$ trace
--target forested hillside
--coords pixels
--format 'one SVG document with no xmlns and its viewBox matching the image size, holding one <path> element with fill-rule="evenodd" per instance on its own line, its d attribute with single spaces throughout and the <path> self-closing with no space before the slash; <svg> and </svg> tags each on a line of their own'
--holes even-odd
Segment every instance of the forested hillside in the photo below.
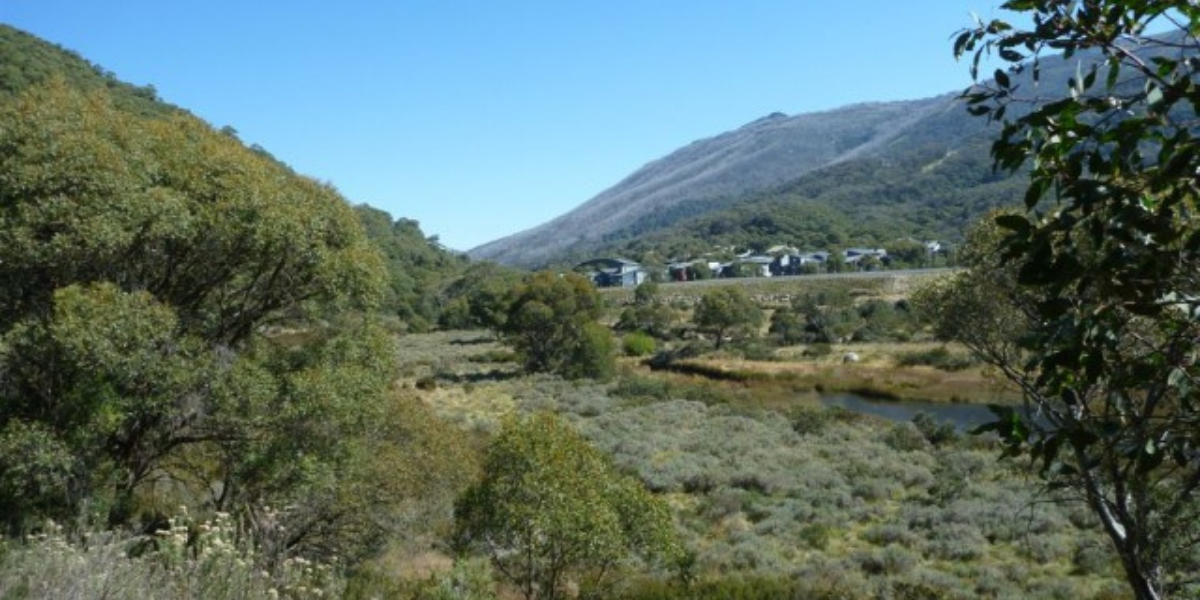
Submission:
<svg viewBox="0 0 1200 600">
<path fill-rule="evenodd" d="M 160 115 L 182 110 L 160 101 L 152 85 L 140 86 L 129 84 L 118 79 L 115 74 L 91 63 L 75 53 L 4 24 L 0 24 L 0 98 L 7 100 L 25 89 L 58 77 L 64 80 L 72 87 L 82 90 L 106 89 L 122 108 L 146 115 Z"/>
<path fill-rule="evenodd" d="M 374 550 L 415 501 L 445 492 L 447 482 L 419 482 L 410 455 L 454 461 L 453 434 L 427 418 L 422 407 L 393 395 L 395 326 L 382 316 L 400 320 L 402 328 L 424 328 L 436 320 L 440 279 L 456 274 L 465 264 L 422 234 L 417 224 L 362 206 L 355 209 L 331 186 L 298 174 L 266 153 L 156 98 L 152 88 L 133 87 L 68 52 L 6 26 L 0 31 L 0 378 L 0 527 L 12 535 L 44 528 L 46 518 L 75 527 L 114 527 L 153 531 L 180 505 L 237 514 L 257 527 L 276 528 L 278 551 L 297 556 L 361 556 Z"/>
<path fill-rule="evenodd" d="M 384 312 L 399 319 L 411 330 L 423 331 L 437 322 L 442 311 L 441 292 L 451 278 L 463 272 L 469 260 L 464 256 L 447 251 L 434 239 L 427 238 L 416 221 L 403 218 L 393 221 L 387 212 L 364 205 L 357 205 L 355 209 L 363 225 L 368 238 L 383 254 L 388 274 L 385 297 L 381 305 Z"/>
<path fill-rule="evenodd" d="M 385 212 L 361 204 L 356 209 L 370 242 L 378 247 L 385 259 L 388 280 L 380 310 L 401 320 L 403 328 L 422 330 L 437 321 L 439 308 L 437 297 L 441 284 L 465 269 L 465 258 L 448 251 L 425 235 L 416 221 L 402 218 L 394 220 Z M 186 110 L 161 101 L 152 85 L 138 86 L 121 81 L 116 75 L 72 52 L 6 25 L 0 24 L 0 101 L 11 101 L 24 90 L 54 82 L 79 91 L 101 94 L 120 112 L 145 117 L 161 118 L 188 114 Z M 248 148 L 289 173 L 291 168 L 277 160 L 265 149 L 255 145 Z M 226 126 L 220 133 L 236 140 L 236 133 Z"/>
</svg>

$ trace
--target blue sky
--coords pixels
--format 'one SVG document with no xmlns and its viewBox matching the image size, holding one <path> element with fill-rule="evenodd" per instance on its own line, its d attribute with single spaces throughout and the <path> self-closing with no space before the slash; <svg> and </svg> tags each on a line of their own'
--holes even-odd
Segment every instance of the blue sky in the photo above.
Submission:
<svg viewBox="0 0 1200 600">
<path fill-rule="evenodd" d="M 345 196 L 421 222 L 423 230 L 450 247 L 462 250 L 536 225 L 573 208 L 646 163 L 692 141 L 717 134 L 776 111 L 795 115 L 860 102 L 919 98 L 964 88 L 969 82 L 966 66 L 952 60 L 949 37 L 977 15 L 995 17 L 998 1 L 924 0 L 855 2 L 659 0 L 499 1 L 414 0 L 374 1 L 173 0 L 96 2 L 89 0 L 0 0 L 0 20 L 73 50 L 134 84 L 153 84 L 165 100 L 183 106 L 218 127 L 233 126 L 245 142 L 259 144 L 301 172 L 336 186 Z"/>
</svg>

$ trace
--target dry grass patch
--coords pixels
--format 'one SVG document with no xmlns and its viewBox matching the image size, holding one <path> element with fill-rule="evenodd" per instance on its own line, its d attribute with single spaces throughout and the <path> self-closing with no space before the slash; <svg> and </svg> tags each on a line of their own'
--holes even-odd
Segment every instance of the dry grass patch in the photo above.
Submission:
<svg viewBox="0 0 1200 600">
<path fill-rule="evenodd" d="M 797 391 L 829 392 L 850 392 L 865 396 L 907 400 L 984 403 L 1017 401 L 1020 397 L 1016 391 L 1001 384 L 981 367 L 973 367 L 955 371 L 946 371 L 926 366 L 896 366 L 892 352 L 881 352 L 876 348 L 867 348 L 861 345 L 837 346 L 830 355 L 813 360 L 755 361 L 740 359 L 693 359 L 679 362 L 685 367 L 692 366 L 725 374 L 752 385 L 785 385 Z M 861 358 L 859 363 L 845 363 L 842 358 L 849 352 L 855 352 Z"/>
<path fill-rule="evenodd" d="M 421 393 L 422 400 L 433 409 L 438 416 L 463 428 L 474 431 L 492 431 L 506 415 L 512 414 L 518 407 L 517 399 L 494 384 L 485 385 L 442 387 Z"/>
</svg>

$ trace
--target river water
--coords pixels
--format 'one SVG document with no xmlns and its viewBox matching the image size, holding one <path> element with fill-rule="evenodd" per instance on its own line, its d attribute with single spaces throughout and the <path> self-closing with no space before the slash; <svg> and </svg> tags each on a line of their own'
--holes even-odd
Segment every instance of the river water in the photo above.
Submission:
<svg viewBox="0 0 1200 600">
<path fill-rule="evenodd" d="M 953 423 L 959 431 L 965 431 L 995 420 L 995 416 L 985 405 L 973 404 L 963 404 L 939 402 L 874 400 L 851 394 L 833 394 L 820 397 L 823 406 L 835 406 L 856 412 L 880 417 L 894 421 L 910 421 L 919 413 L 925 413 L 940 421 Z"/>
</svg>

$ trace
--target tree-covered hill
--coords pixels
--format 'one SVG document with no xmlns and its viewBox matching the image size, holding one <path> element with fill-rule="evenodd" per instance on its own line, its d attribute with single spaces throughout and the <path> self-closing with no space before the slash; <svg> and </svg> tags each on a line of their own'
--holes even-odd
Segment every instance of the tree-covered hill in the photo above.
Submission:
<svg viewBox="0 0 1200 600">
<path fill-rule="evenodd" d="M 163 115 L 181 109 L 160 101 L 153 85 L 139 86 L 121 81 L 112 73 L 88 61 L 76 53 L 4 24 L 0 24 L 0 100 L 9 100 L 21 91 L 56 78 L 64 79 L 72 87 L 83 90 L 105 89 L 112 95 L 115 103 L 123 108 L 145 115 Z"/>
<path fill-rule="evenodd" d="M 115 74 L 69 50 L 7 25 L 0 24 L 0 103 L 10 103 L 28 89 L 57 82 L 77 91 L 102 93 L 119 113 L 154 119 L 190 114 L 185 110 L 165 102 L 158 97 L 153 85 L 138 86 L 121 81 Z M 460 273 L 465 267 L 465 259 L 447 250 L 424 234 L 415 220 L 401 218 L 394 220 L 386 213 L 363 204 L 355 208 L 367 233 L 368 241 L 379 249 L 385 260 L 388 284 L 380 307 L 385 313 L 399 318 L 406 328 L 422 330 L 438 319 L 437 293 L 445 280 Z M 248 148 L 291 174 L 291 169 L 273 157 L 266 149 L 253 145 Z M 232 129 L 224 128 L 219 133 L 236 138 Z"/>
<path fill-rule="evenodd" d="M 128 86 L 78 56 L 5 26 L 0 29 L 0 398 L 0 534 L 24 534 L 51 519 L 69 528 L 110 526 L 155 532 L 175 506 L 233 514 L 241 525 L 265 526 L 263 506 L 277 506 L 268 519 L 287 535 L 276 548 L 291 555 L 359 557 L 377 548 L 393 526 L 432 495 L 452 494 L 454 484 L 418 480 L 430 460 L 453 459 L 453 436 L 394 390 L 395 340 L 378 313 L 390 313 L 415 326 L 436 316 L 424 314 L 438 278 L 458 271 L 462 262 L 425 237 L 416 225 L 364 207 L 356 211 L 334 187 L 297 173 L 259 148 L 155 98 L 152 89 Z"/>
</svg>

